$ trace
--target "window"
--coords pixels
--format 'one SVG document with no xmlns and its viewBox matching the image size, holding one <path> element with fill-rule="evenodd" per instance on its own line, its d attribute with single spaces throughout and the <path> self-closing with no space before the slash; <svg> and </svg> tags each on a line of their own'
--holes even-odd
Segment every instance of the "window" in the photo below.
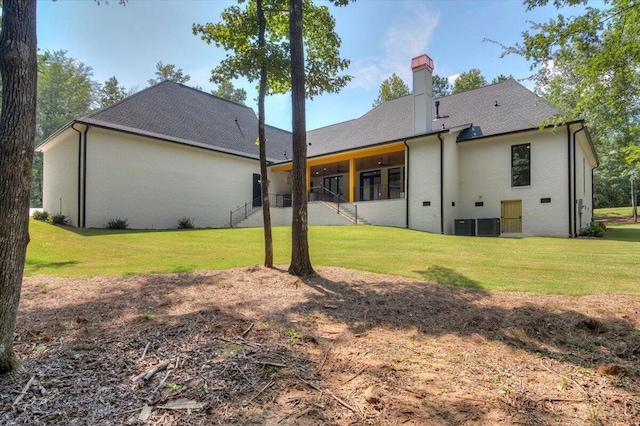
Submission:
<svg viewBox="0 0 640 426">
<path fill-rule="evenodd" d="M 530 148 L 530 144 L 522 144 L 520 145 L 515 145 L 511 147 L 512 187 L 525 186 L 529 186 L 531 179 Z"/>
<path fill-rule="evenodd" d="M 404 191 L 403 184 L 401 172 L 401 167 L 388 169 L 388 190 L 387 199 L 394 199 L 401 198 L 401 195 Z"/>
</svg>

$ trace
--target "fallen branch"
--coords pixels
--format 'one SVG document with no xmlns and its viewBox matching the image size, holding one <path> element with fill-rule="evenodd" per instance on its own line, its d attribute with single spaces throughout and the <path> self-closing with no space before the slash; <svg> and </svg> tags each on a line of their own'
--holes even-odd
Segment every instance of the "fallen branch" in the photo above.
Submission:
<svg viewBox="0 0 640 426">
<path fill-rule="evenodd" d="M 275 383 L 272 381 L 271 381 L 265 385 L 261 390 L 248 401 L 247 404 L 251 403 L 253 401 L 260 395 L 269 387 Z"/>
<path fill-rule="evenodd" d="M 163 361 L 159 364 L 149 369 L 145 372 L 140 374 L 132 379 L 133 383 L 141 379 L 148 380 L 154 375 L 160 371 L 164 370 L 165 369 L 170 365 L 171 361 L 172 360 L 167 360 Z"/>
<path fill-rule="evenodd" d="M 298 376 L 297 378 L 304 383 L 316 390 L 320 392 L 326 392 L 339 403 L 353 412 L 357 414 L 357 410 L 352 407 L 333 393 L 328 389 L 325 389 L 324 391 L 320 388 L 305 380 Z"/>
<path fill-rule="evenodd" d="M 147 342 L 147 343 L 141 356 L 139 360 L 139 362 L 143 360 L 145 357 L 151 344 L 151 342 Z"/>
<path fill-rule="evenodd" d="M 251 331 L 254 326 L 254 323 L 251 323 L 247 329 L 243 332 L 241 336 L 242 338 L 246 337 L 247 334 Z"/>
<path fill-rule="evenodd" d="M 28 382 L 17 397 L 16 398 L 13 403 L 14 406 L 18 404 L 25 396 L 32 384 L 35 379 L 35 376 L 32 376 Z"/>
<path fill-rule="evenodd" d="M 360 371 L 350 378 L 344 382 L 343 383 L 344 386 L 346 384 L 353 380 L 365 371 L 368 367 L 369 366 L 364 366 Z"/>
<path fill-rule="evenodd" d="M 324 357 L 319 368 L 318 367 L 318 372 L 320 372 L 325 364 L 326 361 L 329 353 L 335 342 L 335 340 L 333 340 L 331 344 L 325 353 Z"/>
<path fill-rule="evenodd" d="M 167 371 L 165 375 L 158 385 L 151 393 L 148 398 L 148 400 L 151 400 L 153 396 L 157 393 L 164 384 L 168 378 L 171 372 L 172 371 Z"/>
<path fill-rule="evenodd" d="M 222 337 L 217 336 L 219 337 L 215 337 L 215 339 L 240 346 L 247 346 L 259 349 L 261 348 L 261 345 L 248 342 L 244 339 L 240 337 L 241 341 L 236 341 Z"/>
<path fill-rule="evenodd" d="M 254 361 L 255 364 L 266 365 L 280 368 L 284 368 L 288 366 L 285 364 L 267 361 L 256 361 L 258 360 Z"/>
<path fill-rule="evenodd" d="M 342 405 L 350 410 L 355 413 L 357 413 L 356 409 L 355 409 L 349 405 L 348 404 L 333 393 L 330 390 L 326 389 L 325 391 L 331 396 L 338 402 Z"/>
</svg>

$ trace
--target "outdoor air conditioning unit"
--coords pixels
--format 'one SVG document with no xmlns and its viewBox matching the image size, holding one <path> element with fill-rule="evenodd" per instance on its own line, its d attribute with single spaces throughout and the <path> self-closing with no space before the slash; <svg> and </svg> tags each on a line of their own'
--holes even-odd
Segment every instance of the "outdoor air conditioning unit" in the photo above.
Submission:
<svg viewBox="0 0 640 426">
<path fill-rule="evenodd" d="M 477 219 L 477 236 L 500 236 L 500 218 L 485 218 L 483 219 Z"/>
<path fill-rule="evenodd" d="M 475 228 L 476 224 L 474 219 L 455 219 L 454 224 L 454 235 L 471 236 L 475 236 Z"/>
</svg>

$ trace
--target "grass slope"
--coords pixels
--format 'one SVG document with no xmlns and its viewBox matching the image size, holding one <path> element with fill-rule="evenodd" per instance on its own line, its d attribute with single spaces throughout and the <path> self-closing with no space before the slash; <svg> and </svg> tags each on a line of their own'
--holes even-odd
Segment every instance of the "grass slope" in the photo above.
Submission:
<svg viewBox="0 0 640 426">
<path fill-rule="evenodd" d="M 616 293 L 640 294 L 640 226 L 636 224 L 621 224 L 610 228 L 605 239 L 574 239 L 532 238 L 516 239 L 446 236 L 403 229 L 371 226 L 313 227 L 309 229 L 312 263 L 319 266 L 337 266 L 422 279 L 445 284 L 494 290 L 509 290 L 539 293 L 571 294 Z M 82 230 L 57 227 L 31 220 L 31 238 L 25 268 L 25 276 L 120 276 L 155 273 L 180 272 L 209 269 L 214 270 L 263 263 L 262 229 L 179 230 L 151 231 Z M 274 258 L 276 264 L 287 264 L 290 256 L 290 227 L 274 228 Z"/>
</svg>

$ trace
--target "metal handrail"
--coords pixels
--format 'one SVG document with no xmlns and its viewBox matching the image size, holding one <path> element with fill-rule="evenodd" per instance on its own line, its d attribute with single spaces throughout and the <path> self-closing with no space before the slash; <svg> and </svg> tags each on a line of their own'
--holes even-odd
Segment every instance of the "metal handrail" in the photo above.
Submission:
<svg viewBox="0 0 640 426">
<path fill-rule="evenodd" d="M 250 201 L 239 207 L 236 210 L 230 211 L 230 220 L 229 225 L 232 229 L 235 223 L 236 224 L 252 215 L 254 213 L 262 208 L 262 197 L 260 196 L 251 201 Z M 291 207 L 291 194 L 269 194 L 269 203 L 270 207 Z M 258 200 L 260 205 L 255 205 Z"/>
<path fill-rule="evenodd" d="M 239 222 L 247 218 L 252 214 L 258 210 L 262 208 L 261 196 L 260 196 L 250 201 L 239 207 L 235 210 L 230 211 L 230 227 L 233 228 L 234 224 Z M 256 205 L 256 201 L 260 201 L 259 205 Z"/>
<path fill-rule="evenodd" d="M 337 204 L 337 214 L 340 214 L 340 204 L 352 206 L 355 212 L 348 212 L 354 215 L 355 224 L 357 225 L 358 221 L 357 208 L 357 204 L 351 203 L 340 195 L 335 193 L 323 186 L 318 186 L 314 187 L 311 187 L 308 193 L 308 201 L 327 201 L 332 202 Z M 320 190 L 320 192 L 314 192 L 314 190 Z M 349 210 L 343 207 L 344 210 L 349 211 Z"/>
</svg>

